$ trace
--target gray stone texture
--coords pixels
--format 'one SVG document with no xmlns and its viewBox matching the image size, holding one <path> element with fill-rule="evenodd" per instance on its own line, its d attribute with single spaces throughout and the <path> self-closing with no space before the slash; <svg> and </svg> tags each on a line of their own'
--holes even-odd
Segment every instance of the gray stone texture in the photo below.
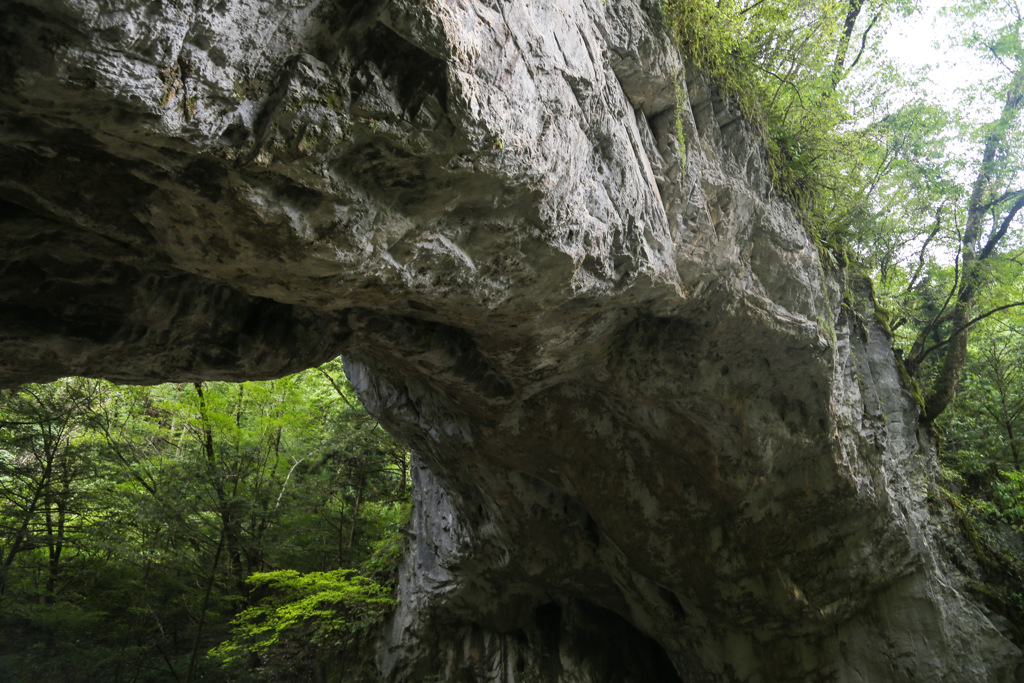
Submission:
<svg viewBox="0 0 1024 683">
<path fill-rule="evenodd" d="M 369 409 L 416 450 L 416 510 L 400 588 L 402 603 L 379 645 L 380 678 L 391 681 L 788 681 L 1011 681 L 1021 654 L 944 561 L 930 499 L 935 477 L 934 446 L 896 369 L 891 344 L 867 307 L 843 306 L 844 295 L 869 298 L 840 271 L 824 267 L 815 244 L 771 185 L 762 146 L 737 111 L 672 49 L 654 0 L 161 0 L 6 0 L 0 13 L 0 383 L 12 384 L 75 374 L 138 382 L 266 378 L 309 366 L 344 351 L 349 374 Z"/>
</svg>

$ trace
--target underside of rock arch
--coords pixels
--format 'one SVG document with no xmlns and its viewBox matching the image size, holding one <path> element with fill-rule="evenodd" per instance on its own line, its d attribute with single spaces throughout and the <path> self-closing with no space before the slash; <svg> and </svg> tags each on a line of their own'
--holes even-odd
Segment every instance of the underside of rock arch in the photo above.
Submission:
<svg viewBox="0 0 1024 683">
<path fill-rule="evenodd" d="M 0 384 L 42 381 L 73 374 L 136 382 L 271 378 L 345 353 L 347 371 L 369 409 L 417 452 L 414 537 L 403 567 L 400 608 L 380 644 L 376 662 L 385 680 L 522 681 L 1013 681 L 1021 658 L 999 619 L 968 595 L 945 559 L 934 505 L 934 446 L 894 363 L 891 342 L 872 315 L 866 286 L 822 260 L 812 239 L 771 185 L 761 144 L 735 109 L 673 49 L 653 0 L 502 2 L 491 0 L 163 0 L 12 0 L 0 14 Z"/>
</svg>

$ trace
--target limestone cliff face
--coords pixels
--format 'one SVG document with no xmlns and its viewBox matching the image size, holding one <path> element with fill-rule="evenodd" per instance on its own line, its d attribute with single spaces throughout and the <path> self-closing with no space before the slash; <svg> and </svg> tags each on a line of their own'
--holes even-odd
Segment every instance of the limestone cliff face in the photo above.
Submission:
<svg viewBox="0 0 1024 683">
<path fill-rule="evenodd" d="M 933 447 L 895 368 L 891 345 L 870 314 L 841 304 L 856 284 L 821 264 L 816 247 L 772 188 L 757 137 L 705 79 L 684 67 L 662 28 L 654 0 L 487 1 L 483 0 L 163 0 L 12 0 L 0 7 L 0 383 L 84 374 L 131 382 L 270 377 L 346 352 L 348 372 L 370 409 L 418 452 L 414 538 L 403 571 L 400 609 L 379 647 L 378 665 L 385 680 L 521 681 L 1009 681 L 1016 676 L 1021 655 L 945 566 L 929 504 L 934 475 Z"/>
</svg>

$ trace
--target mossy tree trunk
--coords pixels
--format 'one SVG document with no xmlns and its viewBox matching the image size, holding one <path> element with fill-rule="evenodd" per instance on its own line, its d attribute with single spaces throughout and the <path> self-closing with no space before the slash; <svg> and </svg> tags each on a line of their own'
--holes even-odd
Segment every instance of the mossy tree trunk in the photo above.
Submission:
<svg viewBox="0 0 1024 683">
<path fill-rule="evenodd" d="M 934 420 L 945 411 L 954 397 L 962 375 L 972 326 L 978 319 L 973 314 L 979 295 L 984 287 L 989 262 L 1016 216 L 1024 206 L 1024 189 L 1005 193 L 1004 188 L 1014 171 L 1005 161 L 1009 154 L 1009 130 L 1024 104 L 1024 61 L 1020 61 L 1006 94 L 1000 117 L 992 126 L 984 147 L 981 166 L 973 183 L 964 230 L 960 242 L 960 258 L 959 277 L 955 286 L 955 295 L 950 297 L 954 302 L 951 316 L 944 310 L 930 324 L 925 326 L 914 345 L 910 357 L 915 368 L 930 352 L 941 350 L 942 354 L 938 372 L 925 395 L 926 420 Z M 926 348 L 926 338 L 941 320 L 948 320 L 950 332 L 943 342 Z M 983 222 L 990 214 L 995 222 L 987 238 L 983 235 Z"/>
</svg>

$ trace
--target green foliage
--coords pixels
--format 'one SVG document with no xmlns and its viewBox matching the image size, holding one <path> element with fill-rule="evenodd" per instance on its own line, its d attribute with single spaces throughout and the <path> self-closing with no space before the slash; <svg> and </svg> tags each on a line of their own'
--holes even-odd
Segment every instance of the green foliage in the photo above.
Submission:
<svg viewBox="0 0 1024 683">
<path fill-rule="evenodd" d="M 1001 320 L 989 320 L 978 326 L 968 348 L 964 381 L 952 407 L 936 424 L 943 436 L 942 471 L 953 510 L 981 573 L 972 577 L 971 584 L 991 608 L 1003 614 L 1014 624 L 1020 638 L 1024 642 L 1024 603 L 1020 588 L 1024 570 L 1024 555 L 1021 551 L 1024 528 L 1024 475 L 1020 468 L 1020 431 L 1024 426 L 1024 401 L 1021 372 L 1024 349 L 1019 329 L 1020 314 L 1013 313 Z"/>
<path fill-rule="evenodd" d="M 851 215 L 863 210 L 863 198 L 850 191 L 850 179 L 870 151 L 869 140 L 849 126 L 855 116 L 845 85 L 850 68 L 860 58 L 847 55 L 854 36 L 850 3 L 837 0 L 809 3 L 798 0 L 772 0 L 742 4 L 733 0 L 665 0 L 662 5 L 664 17 L 691 63 L 709 73 L 716 86 L 734 100 L 765 141 L 775 187 L 792 199 L 822 241 L 838 247 L 840 235 L 846 230 Z M 876 2 L 874 19 L 861 36 L 866 46 L 873 25 L 910 10 L 909 2 Z"/>
<path fill-rule="evenodd" d="M 942 498 L 948 503 L 962 535 L 967 540 L 973 558 L 981 568 L 981 575 L 967 576 L 967 585 L 982 598 L 989 607 L 1009 620 L 1018 642 L 1024 641 L 1024 595 L 1020 589 L 1024 578 L 1024 561 L 1007 550 L 1002 540 L 992 527 L 984 523 L 984 518 L 991 513 L 991 506 L 987 501 L 974 499 L 940 487 Z"/>
<path fill-rule="evenodd" d="M 927 98 L 924 88 L 907 89 L 907 84 L 926 84 L 926 74 L 897 74 L 890 68 L 873 64 L 875 87 L 845 101 L 856 109 L 839 127 L 855 137 L 853 154 L 841 158 L 837 176 L 847 197 L 834 202 L 828 211 L 833 232 L 852 251 L 857 268 L 873 278 L 878 322 L 891 331 L 903 379 L 942 442 L 941 465 L 946 500 L 956 519 L 959 533 L 950 536 L 965 540 L 972 561 L 961 567 L 988 605 L 1008 617 L 1024 635 L 1024 605 L 1019 588 L 1024 567 L 1022 536 L 1021 476 L 1024 447 L 1024 305 L 1021 202 L 1024 197 L 1024 128 L 1020 115 L 1024 96 L 1024 50 L 1020 39 L 1024 21 L 1019 3 L 970 0 L 947 7 L 962 34 L 951 38 L 998 67 L 992 80 L 963 84 L 954 103 Z M 857 302 L 850 300 L 847 309 L 856 312 Z"/>
<path fill-rule="evenodd" d="M 954 453 L 964 452 L 977 454 L 974 461 L 987 463 L 984 475 L 980 475 L 967 465 L 969 461 L 959 462 L 958 467 L 972 476 L 984 476 L 992 480 L 999 470 L 1021 469 L 1024 450 L 1024 338 L 1016 321 L 1021 316 L 1013 314 L 1006 319 L 979 326 L 968 350 L 963 381 L 951 412 L 941 424 Z"/>
<path fill-rule="evenodd" d="M 270 660 L 295 663 L 281 653 L 290 648 L 311 658 L 315 652 L 293 633 L 333 634 L 324 647 L 336 647 L 338 628 L 356 634 L 387 604 L 403 542 L 409 507 L 409 454 L 361 408 L 335 360 L 319 368 L 270 382 L 184 384 L 119 388 L 105 382 L 72 378 L 46 385 L 28 385 L 0 394 L 0 670 L 22 681 L 169 680 L 221 679 L 270 680 L 287 674 L 268 668 Z M 279 644 L 260 667 L 242 660 L 228 673 L 204 653 L 231 636 L 231 618 L 248 608 L 272 607 L 278 610 Z M 278 576 L 251 590 L 250 575 Z M 331 615 L 339 605 L 346 625 Z"/>
<path fill-rule="evenodd" d="M 209 656 L 237 678 L 242 674 L 243 665 L 254 661 L 260 664 L 255 670 L 269 677 L 293 678 L 300 674 L 308 676 L 318 648 L 328 647 L 336 656 L 346 653 L 358 655 L 361 646 L 395 604 L 392 595 L 397 582 L 397 571 L 405 545 L 405 531 L 412 510 L 409 502 L 393 504 L 372 502 L 370 514 L 380 534 L 369 557 L 357 571 L 352 569 L 307 573 L 285 570 L 255 574 L 248 578 L 253 604 L 233 619 L 231 637 L 210 651 Z"/>
<path fill-rule="evenodd" d="M 1024 474 L 1016 470 L 1004 470 L 999 473 L 999 478 L 993 482 L 992 502 L 993 506 L 989 513 L 999 521 L 1008 525 L 1019 533 L 1024 531 Z"/>
<path fill-rule="evenodd" d="M 211 651 L 211 655 L 222 662 L 229 663 L 251 652 L 263 655 L 286 639 L 336 647 L 351 646 L 358 643 L 395 604 L 387 589 L 352 570 L 339 570 L 301 574 L 294 569 L 252 574 L 246 581 L 260 597 L 254 605 L 243 610 L 232 622 L 234 628 L 232 638 Z"/>
<path fill-rule="evenodd" d="M 395 505 L 375 505 L 378 509 L 376 515 L 380 530 L 377 534 L 379 538 L 373 545 L 370 555 L 362 565 L 362 572 L 383 585 L 395 586 L 397 578 L 397 570 L 406 545 L 405 531 L 409 526 L 412 510 L 411 501 Z"/>
</svg>

